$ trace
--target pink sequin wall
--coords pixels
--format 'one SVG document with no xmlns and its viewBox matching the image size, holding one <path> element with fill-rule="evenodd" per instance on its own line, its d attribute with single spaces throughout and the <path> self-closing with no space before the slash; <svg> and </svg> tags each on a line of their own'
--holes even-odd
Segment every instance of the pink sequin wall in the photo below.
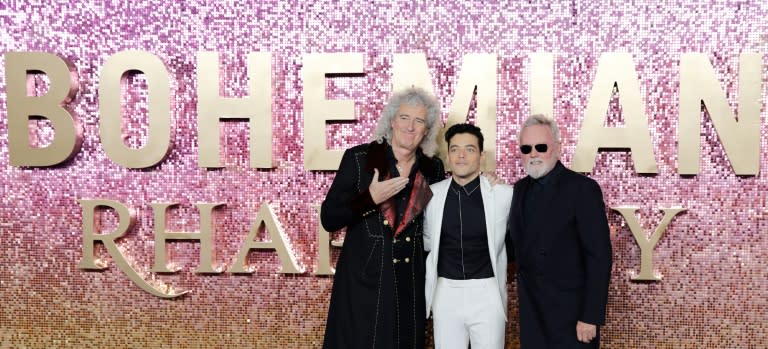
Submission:
<svg viewBox="0 0 768 349">
<path fill-rule="evenodd" d="M 764 1 L 446 1 L 431 4 L 409 1 L 79 1 L 0 1 L 0 189 L 0 348 L 319 348 L 321 341 L 333 277 L 316 275 L 318 220 L 314 205 L 321 202 L 334 177 L 334 171 L 311 171 L 304 168 L 303 54 L 358 52 L 364 55 L 364 74 L 328 77 L 326 98 L 354 100 L 356 121 L 328 125 L 328 148 L 342 149 L 369 140 L 378 114 L 391 91 L 394 53 L 424 53 L 446 120 L 465 54 L 497 53 L 497 174 L 510 183 L 523 176 L 514 140 L 521 121 L 529 114 L 530 53 L 541 51 L 554 53 L 554 115 L 562 127 L 565 165 L 571 164 L 600 55 L 609 52 L 629 52 L 634 60 L 658 170 L 656 175 L 636 174 L 629 151 L 600 151 L 590 176 L 601 184 L 607 206 L 637 206 L 640 225 L 649 235 L 662 219 L 661 207 L 682 206 L 688 210 L 674 218 L 653 251 L 654 270 L 664 276 L 660 282 L 635 282 L 630 277 L 640 271 L 640 250 L 623 216 L 608 209 L 615 258 L 606 326 L 602 330 L 602 348 L 768 348 L 768 238 L 766 234 L 766 127 L 761 125 L 759 176 L 736 176 L 709 117 L 702 116 L 700 174 L 689 176 L 678 175 L 679 66 L 682 53 L 699 52 L 708 57 L 733 111 L 738 107 L 739 55 L 743 52 L 765 53 L 768 48 L 768 3 Z M 78 73 L 78 93 L 68 106 L 83 128 L 83 144 L 71 160 L 52 167 L 18 167 L 10 165 L 5 53 L 44 51 L 70 59 Z M 165 161 L 142 170 L 124 168 L 107 157 L 99 136 L 99 89 L 101 68 L 111 55 L 128 50 L 143 50 L 157 56 L 166 66 L 171 83 L 173 147 Z M 247 96 L 246 55 L 251 52 L 272 53 L 272 170 L 248 167 L 248 123 L 231 120 L 221 121 L 222 169 L 199 168 L 197 114 L 197 52 L 219 52 L 223 96 Z M 151 203 L 179 202 L 168 214 L 169 230 L 195 232 L 201 228 L 196 202 L 225 203 L 214 215 L 214 262 L 228 269 L 244 242 L 262 203 L 269 203 L 304 274 L 279 274 L 280 262 L 275 251 L 252 251 L 247 258 L 252 274 L 198 274 L 200 244 L 194 241 L 169 242 L 171 260 L 182 269 L 175 273 L 153 273 L 155 220 Z M 130 281 L 101 246 L 95 251 L 110 266 L 101 272 L 78 269 L 83 253 L 83 208 L 78 199 L 112 199 L 137 211 L 136 226 L 117 242 L 122 253 L 145 279 L 192 292 L 170 300 L 149 294 Z M 125 143 L 138 148 L 147 141 L 147 83 L 138 75 L 127 79 L 123 99 Z M 30 143 L 44 145 L 53 139 L 54 131 L 45 120 L 30 121 Z M 514 281 L 511 285 L 507 348 L 518 347 Z M 607 124 L 620 125 L 623 118 L 617 96 L 608 108 Z M 100 214 L 104 231 L 117 224 L 108 210 Z M 34 77 L 36 93 L 45 93 L 46 77 Z"/>
</svg>

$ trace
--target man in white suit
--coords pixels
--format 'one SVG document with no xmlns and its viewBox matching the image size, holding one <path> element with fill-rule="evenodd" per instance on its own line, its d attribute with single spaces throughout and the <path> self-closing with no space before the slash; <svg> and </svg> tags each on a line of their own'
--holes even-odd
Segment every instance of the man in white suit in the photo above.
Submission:
<svg viewBox="0 0 768 349">
<path fill-rule="evenodd" d="M 469 342 L 472 349 L 504 349 L 507 307 L 507 256 L 505 244 L 507 221 L 513 193 L 513 186 L 502 184 L 493 185 L 479 172 L 485 157 L 483 150 L 483 136 L 479 128 L 470 124 L 457 124 L 447 130 L 445 137 L 448 148 L 448 163 L 452 177 L 430 186 L 433 196 L 426 208 L 424 233 L 424 245 L 427 252 L 425 290 L 427 318 L 432 312 L 435 344 L 437 349 L 467 348 Z"/>
</svg>

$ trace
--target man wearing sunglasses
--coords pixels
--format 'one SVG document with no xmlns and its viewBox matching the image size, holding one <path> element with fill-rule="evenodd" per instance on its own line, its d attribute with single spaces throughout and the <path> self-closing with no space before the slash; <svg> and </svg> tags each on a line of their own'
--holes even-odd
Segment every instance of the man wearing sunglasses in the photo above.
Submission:
<svg viewBox="0 0 768 349">
<path fill-rule="evenodd" d="M 427 252 L 425 292 L 427 318 L 432 311 L 435 343 L 436 349 L 466 349 L 471 341 L 472 349 L 504 349 L 505 339 L 507 300 L 507 256 L 505 241 L 508 214 L 512 199 L 512 187 L 505 184 L 493 184 L 479 172 L 485 156 L 483 149 L 483 136 L 479 128 L 470 124 L 456 124 L 446 131 L 445 138 L 448 148 L 448 163 L 452 177 L 429 186 L 434 194 L 425 211 L 424 247 Z"/>
<path fill-rule="evenodd" d="M 533 115 L 524 122 L 518 138 L 522 164 L 528 175 L 515 184 L 508 231 L 508 250 L 516 263 L 521 349 L 548 349 L 599 348 L 599 326 L 604 324 L 612 260 L 612 251 L 604 203 L 600 187 L 594 180 L 565 168 L 559 160 L 561 153 L 559 129 L 553 120 L 542 115 Z"/>
</svg>

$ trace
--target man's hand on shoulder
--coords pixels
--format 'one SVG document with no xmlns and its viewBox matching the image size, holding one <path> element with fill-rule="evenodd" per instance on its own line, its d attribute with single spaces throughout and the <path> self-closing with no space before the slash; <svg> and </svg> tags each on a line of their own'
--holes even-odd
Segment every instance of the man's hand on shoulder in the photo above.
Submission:
<svg viewBox="0 0 768 349">
<path fill-rule="evenodd" d="M 483 176 L 490 182 L 491 186 L 494 186 L 498 184 L 507 184 L 499 177 L 494 173 L 482 172 L 481 175 Z"/>
</svg>

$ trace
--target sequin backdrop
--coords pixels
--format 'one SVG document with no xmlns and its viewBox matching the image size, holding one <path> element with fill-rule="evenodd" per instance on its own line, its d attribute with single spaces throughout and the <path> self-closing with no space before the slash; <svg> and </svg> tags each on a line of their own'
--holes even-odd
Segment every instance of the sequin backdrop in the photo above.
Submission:
<svg viewBox="0 0 768 349">
<path fill-rule="evenodd" d="M 764 234 L 766 215 L 766 128 L 761 126 L 761 175 L 735 176 L 709 119 L 703 121 L 701 174 L 683 177 L 677 174 L 677 127 L 680 54 L 700 51 L 709 57 L 734 110 L 737 102 L 738 54 L 744 51 L 764 53 L 768 47 L 768 3 L 761 1 L 606 1 L 500 2 L 443 1 L 433 4 L 408 1 L 233 1 L 205 2 L 187 1 L 79 2 L 6 0 L 0 3 L 0 51 L 48 51 L 71 59 L 80 75 L 79 93 L 70 106 L 85 130 L 82 148 L 70 162 L 50 168 L 17 168 L 9 164 L 5 77 L 0 73 L 0 305 L 0 348 L 316 348 L 320 346 L 332 278 L 314 276 L 318 219 L 312 205 L 321 201 L 335 174 L 303 168 L 302 53 L 364 52 L 365 76 L 329 78 L 328 99 L 354 99 L 357 122 L 330 125 L 329 147 L 342 148 L 368 140 L 377 115 L 390 92 L 393 53 L 424 52 L 446 117 L 464 54 L 476 52 L 498 52 L 498 174 L 511 182 L 523 175 L 512 147 L 518 124 L 528 114 L 528 54 L 537 51 L 555 52 L 555 115 L 564 129 L 564 163 L 570 163 L 600 53 L 629 51 L 635 60 L 659 171 L 657 175 L 636 175 L 628 152 L 600 152 L 592 176 L 602 185 L 608 206 L 637 205 L 644 230 L 652 232 L 662 215 L 658 208 L 680 204 L 688 210 L 674 219 L 653 253 L 657 271 L 665 276 L 661 282 L 639 283 L 630 281 L 630 273 L 639 271 L 640 251 L 621 215 L 609 211 L 615 260 L 606 325 L 603 329 L 603 348 L 765 348 L 768 344 L 768 239 Z M 168 301 L 139 290 L 101 250 L 111 267 L 101 273 L 76 269 L 82 254 L 82 210 L 78 198 L 109 198 L 138 210 L 138 224 L 119 244 L 140 271 L 148 271 L 153 261 L 153 202 L 180 202 L 168 217 L 171 230 L 195 231 L 200 227 L 195 202 L 226 202 L 216 216 L 215 240 L 216 262 L 227 266 L 238 252 L 261 202 L 270 202 L 306 274 L 280 275 L 276 253 L 253 251 L 248 260 L 257 270 L 245 275 L 196 273 L 199 243 L 173 242 L 169 248 L 181 272 L 148 276 L 193 293 Z M 98 92 L 100 70 L 107 57 L 124 50 L 145 50 L 158 56 L 167 66 L 172 81 L 174 148 L 159 166 L 144 170 L 123 169 L 107 158 L 98 137 Z M 247 124 L 240 122 L 222 123 L 223 170 L 205 170 L 197 162 L 196 92 L 196 52 L 220 51 L 223 92 L 232 98 L 246 95 L 245 55 L 255 50 L 272 52 L 274 170 L 248 169 Z M 126 143 L 139 147 L 146 137 L 145 85 L 140 76 L 130 79 L 126 95 Z M 31 141 L 43 144 L 52 139 L 50 124 L 35 121 Z M 516 307 L 511 301 L 508 347 L 518 347 Z M 620 110 L 615 102 L 608 111 L 608 123 L 621 123 Z"/>
</svg>

